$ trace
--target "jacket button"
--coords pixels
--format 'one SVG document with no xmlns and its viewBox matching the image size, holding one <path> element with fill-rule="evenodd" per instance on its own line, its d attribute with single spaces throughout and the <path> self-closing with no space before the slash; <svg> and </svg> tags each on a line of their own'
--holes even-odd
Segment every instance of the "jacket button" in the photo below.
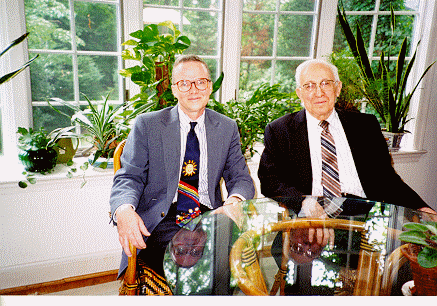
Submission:
<svg viewBox="0 0 437 306">
<path fill-rule="evenodd" d="M 161 212 L 161 217 L 164 218 L 165 216 L 165 212 Z"/>
</svg>

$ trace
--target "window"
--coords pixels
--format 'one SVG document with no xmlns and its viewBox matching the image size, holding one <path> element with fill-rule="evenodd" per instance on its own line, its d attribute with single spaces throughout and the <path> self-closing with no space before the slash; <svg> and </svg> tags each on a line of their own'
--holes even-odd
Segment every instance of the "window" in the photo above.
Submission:
<svg viewBox="0 0 437 306">
<path fill-rule="evenodd" d="M 284 91 L 291 91 L 295 89 L 294 72 L 297 66 L 304 60 L 315 57 L 314 50 L 316 31 L 319 19 L 318 14 L 319 8 L 318 1 L 271 1 L 245 0 L 243 10 L 241 54 L 240 75 L 240 97 L 252 92 L 263 83 L 281 84 Z"/>
<path fill-rule="evenodd" d="M 143 21 L 145 24 L 162 22 L 167 20 L 171 20 L 182 34 L 186 36 L 190 39 L 191 43 L 190 47 L 183 54 L 195 54 L 203 58 L 208 65 L 211 71 L 211 75 L 214 80 L 219 77 L 221 70 L 221 57 L 223 5 L 223 0 L 144 0 Z"/>
<path fill-rule="evenodd" d="M 332 51 L 339 52 L 347 50 L 340 28 L 336 21 L 337 1 L 279 0 L 103 0 L 19 0 L 6 3 L 1 0 L 0 21 L 1 25 L 0 42 L 3 47 L 22 34 L 27 30 L 31 32 L 27 42 L 6 56 L 1 58 L 1 72 L 9 71 L 29 56 L 37 53 L 41 56 L 21 75 L 0 87 L 2 104 L 0 112 L 1 128 L 0 151 L 5 156 L 16 156 L 16 130 L 18 126 L 45 126 L 48 130 L 68 123 L 68 119 L 54 113 L 47 105 L 46 99 L 56 97 L 80 104 L 84 102 L 81 91 L 94 101 L 112 90 L 111 99 L 115 101 L 124 101 L 124 81 L 117 72 L 123 64 L 120 56 L 121 42 L 128 39 L 128 34 L 142 27 L 144 22 L 157 22 L 171 18 L 181 32 L 191 38 L 191 47 L 184 52 L 197 54 L 206 60 L 216 78 L 223 70 L 225 74 L 220 100 L 225 102 L 235 97 L 243 97 L 263 83 L 281 84 L 284 91 L 295 91 L 294 70 L 299 63 L 307 59 L 328 56 Z M 404 37 L 411 37 L 411 51 L 421 39 L 418 59 L 436 58 L 428 46 L 434 20 L 435 3 L 431 1 L 407 0 L 388 1 L 372 0 L 342 0 L 351 23 L 361 25 L 371 53 L 377 59 L 381 51 L 387 49 L 389 2 L 394 5 L 398 22 L 396 44 Z M 416 62 L 418 71 L 424 71 L 426 60 Z M 415 103 L 411 111 L 413 118 L 418 111 L 419 103 Z M 415 93 L 417 100 L 428 93 Z M 407 137 L 414 136 L 414 128 L 407 127 L 413 133 Z M 421 124 L 414 120 L 411 124 Z"/>
<path fill-rule="evenodd" d="M 39 54 L 38 60 L 33 63 L 30 70 L 32 99 L 33 127 L 37 129 L 43 126 L 48 132 L 58 127 L 71 125 L 69 118 L 57 113 L 50 108 L 46 101 L 54 97 L 80 104 L 86 104 L 83 93 L 92 100 L 100 100 L 111 91 L 110 100 L 123 101 L 121 79 L 117 72 L 121 68 L 120 51 L 120 12 L 119 1 L 90 0 L 86 1 L 74 0 L 24 0 L 27 29 L 31 34 L 28 42 L 30 55 Z M 71 109 L 61 109 L 67 113 L 71 113 Z"/>
</svg>

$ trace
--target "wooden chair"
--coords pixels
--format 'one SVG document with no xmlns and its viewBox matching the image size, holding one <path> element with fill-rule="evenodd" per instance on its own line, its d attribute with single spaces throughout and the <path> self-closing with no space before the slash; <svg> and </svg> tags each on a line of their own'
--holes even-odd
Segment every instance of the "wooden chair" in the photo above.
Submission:
<svg viewBox="0 0 437 306">
<path fill-rule="evenodd" d="M 165 279 L 156 273 L 151 269 L 143 266 L 140 260 L 137 260 L 137 248 L 130 244 L 129 245 L 132 256 L 128 258 L 128 266 L 124 275 L 122 284 L 119 290 L 119 295 L 173 295 Z M 127 140 L 124 140 L 119 143 L 114 152 L 114 174 L 122 167 L 120 159 Z M 138 266 L 140 266 L 141 273 L 138 275 Z"/>
<path fill-rule="evenodd" d="M 354 221 L 339 219 L 329 219 L 325 220 L 305 218 L 296 219 L 281 221 L 267 225 L 263 232 L 252 230 L 247 231 L 240 236 L 232 247 L 229 260 L 232 274 L 235 278 L 241 290 L 247 295 L 269 295 L 259 264 L 258 259 L 254 247 L 254 241 L 257 241 L 261 235 L 280 231 L 286 233 L 293 229 L 302 228 L 330 228 L 365 232 L 364 222 Z M 375 252 L 368 248 L 362 247 L 360 251 L 359 268 L 356 277 L 357 279 L 353 293 L 355 295 L 377 295 L 379 291 L 380 278 L 382 277 L 382 273 L 377 272 L 379 268 L 378 264 L 379 256 L 379 252 Z M 278 287 L 282 286 L 282 282 L 275 282 L 270 294 L 276 294 Z M 376 280 L 369 287 L 368 277 Z M 281 269 L 286 269 L 281 265 Z M 281 287 L 281 294 L 283 290 Z"/>
</svg>

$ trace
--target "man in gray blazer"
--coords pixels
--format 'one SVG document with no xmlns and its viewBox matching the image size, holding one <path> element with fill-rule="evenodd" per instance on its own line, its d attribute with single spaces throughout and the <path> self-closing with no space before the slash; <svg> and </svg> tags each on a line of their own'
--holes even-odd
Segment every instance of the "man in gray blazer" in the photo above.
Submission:
<svg viewBox="0 0 437 306">
<path fill-rule="evenodd" d="M 172 91 L 178 102 L 177 106 L 140 115 L 137 119 L 128 137 L 121 159 L 122 168 L 115 174 L 110 200 L 111 210 L 119 235 L 119 239 L 124 251 L 122 257 L 119 275 L 127 268 L 127 257 L 131 255 L 129 248 L 129 242 L 140 251 L 139 256 L 152 268 L 162 275 L 162 261 L 165 248 L 172 237 L 180 228 L 176 223 L 175 203 L 177 199 L 178 187 L 185 150 L 185 144 L 190 127 L 190 122 L 197 122 L 195 130 L 200 146 L 200 174 L 198 191 L 202 212 L 239 201 L 253 198 L 255 192 L 254 185 L 244 158 L 241 152 L 240 138 L 236 122 L 227 117 L 206 108 L 212 89 L 209 70 L 205 62 L 198 57 L 193 55 L 179 57 L 175 62 L 172 74 Z M 229 197 L 223 202 L 220 186 L 223 177 Z"/>
</svg>

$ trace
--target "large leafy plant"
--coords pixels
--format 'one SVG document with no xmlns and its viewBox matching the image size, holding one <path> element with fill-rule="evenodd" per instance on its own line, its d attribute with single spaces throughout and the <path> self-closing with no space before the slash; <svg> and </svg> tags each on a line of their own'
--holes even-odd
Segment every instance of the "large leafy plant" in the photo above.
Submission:
<svg viewBox="0 0 437 306">
<path fill-rule="evenodd" d="M 221 103 L 215 100 L 211 100 L 208 107 L 231 118 L 236 120 L 240 134 L 242 154 L 249 154 L 251 158 L 256 151 L 254 149 L 255 142 L 261 141 L 264 133 L 265 126 L 270 122 L 290 112 L 295 108 L 300 108 L 299 103 L 290 103 L 291 99 L 290 93 L 283 93 L 279 91 L 279 84 L 271 85 L 264 83 L 256 89 L 250 98 L 238 100 L 231 100 L 226 103 Z"/>
<path fill-rule="evenodd" d="M 403 241 L 419 245 L 422 249 L 417 255 L 417 260 L 420 266 L 426 268 L 430 268 L 437 267 L 437 222 L 429 222 L 417 223 L 412 222 L 404 224 L 404 227 L 407 231 L 402 232 L 399 236 L 399 239 Z"/>
<path fill-rule="evenodd" d="M 99 157 L 111 158 L 118 142 L 125 138 L 129 132 L 129 124 L 132 119 L 147 109 L 144 105 L 136 109 L 132 109 L 133 102 L 129 102 L 125 104 L 110 105 L 109 100 L 110 93 L 108 93 L 102 102 L 92 103 L 90 99 L 84 94 L 83 95 L 87 102 L 88 106 L 84 109 L 75 104 L 63 100 L 58 98 L 52 98 L 51 100 L 62 106 L 66 106 L 73 110 L 74 114 L 71 116 L 59 110 L 49 102 L 48 103 L 54 110 L 63 115 L 70 117 L 72 124 L 76 123 L 85 130 L 85 136 L 91 137 L 96 150 L 94 156 L 93 164 Z M 101 167 L 106 168 L 107 162 L 101 164 Z"/>
<path fill-rule="evenodd" d="M 25 69 L 31 64 L 31 62 L 35 60 L 39 55 L 37 55 L 24 64 L 19 68 L 1 77 L 0 78 L 0 84 L 4 83 L 12 79 L 13 78 Z M 15 46 L 19 44 L 25 40 L 29 33 L 26 33 L 21 36 L 13 41 L 9 46 L 0 53 L 0 57 L 4 55 L 6 52 Z"/>
<path fill-rule="evenodd" d="M 414 64 L 416 59 L 417 47 L 411 59 L 408 61 L 406 57 L 407 53 L 408 39 L 404 39 L 397 57 L 396 66 L 392 64 L 391 55 L 382 51 L 379 62 L 376 68 L 372 67 L 359 25 L 356 28 L 356 36 L 354 35 L 350 26 L 346 18 L 344 8 L 337 7 L 340 24 L 354 58 L 359 68 L 362 81 L 362 91 L 369 104 L 373 107 L 383 122 L 384 127 L 388 132 L 399 133 L 405 132 L 405 125 L 410 119 L 407 118 L 412 97 L 422 79 L 435 62 L 428 66 L 410 92 L 406 93 L 407 83 Z M 391 30 L 392 34 L 389 44 L 390 50 L 392 45 L 393 35 L 395 28 L 395 15 L 391 7 Z"/>
<path fill-rule="evenodd" d="M 170 20 L 161 23 L 145 25 L 143 29 L 129 34 L 132 38 L 124 42 L 123 45 L 129 47 L 122 52 L 122 59 L 136 61 L 137 65 L 119 71 L 120 75 L 131 79 L 131 81 L 140 86 L 140 93 L 130 99 L 136 101 L 136 105 L 141 105 L 146 104 L 152 110 L 175 104 L 176 102 L 170 88 L 171 78 L 171 73 L 176 54 L 180 54 L 190 46 L 191 42 L 187 36 L 180 36 L 181 33 Z M 160 27 L 168 30 L 167 33 L 160 33 Z"/>
</svg>

